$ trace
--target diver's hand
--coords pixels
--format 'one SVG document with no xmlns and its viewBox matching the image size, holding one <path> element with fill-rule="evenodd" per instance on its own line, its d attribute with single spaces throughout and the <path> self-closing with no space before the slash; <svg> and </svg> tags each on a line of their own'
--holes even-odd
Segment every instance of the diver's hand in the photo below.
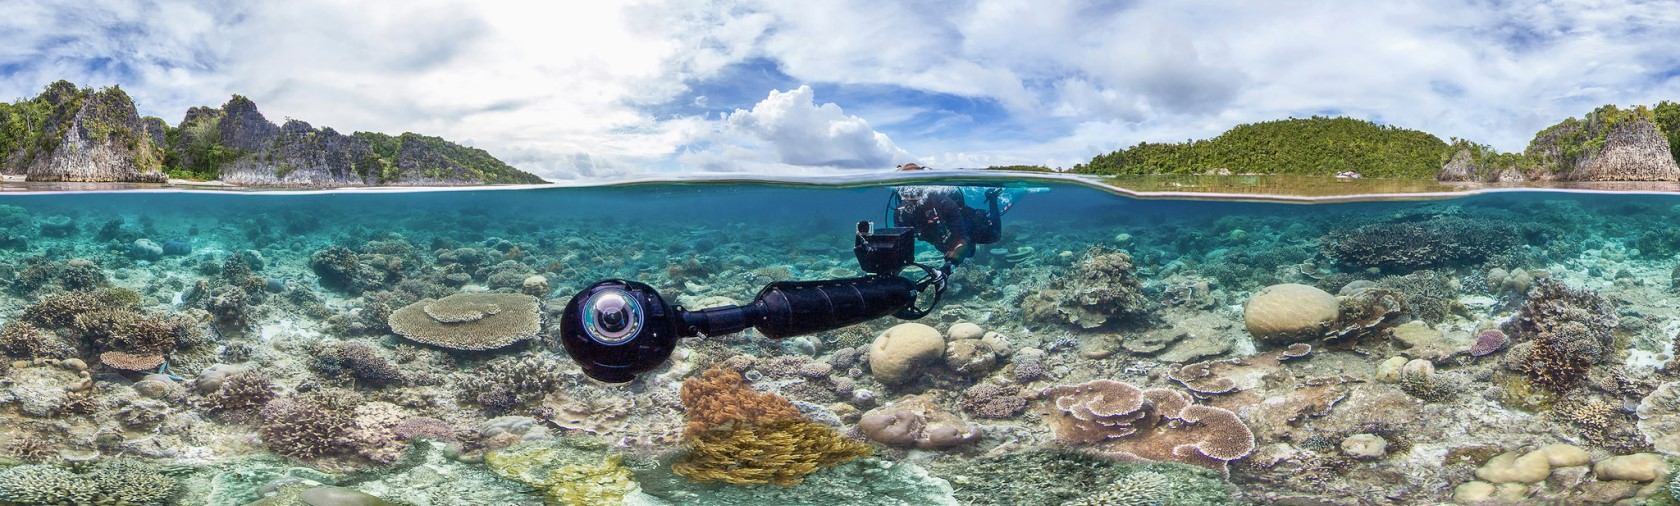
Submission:
<svg viewBox="0 0 1680 506">
<path fill-rule="evenodd" d="M 998 199 L 1005 190 L 1002 188 L 990 188 L 984 193 L 985 200 L 990 201 L 994 201 Z"/>
</svg>

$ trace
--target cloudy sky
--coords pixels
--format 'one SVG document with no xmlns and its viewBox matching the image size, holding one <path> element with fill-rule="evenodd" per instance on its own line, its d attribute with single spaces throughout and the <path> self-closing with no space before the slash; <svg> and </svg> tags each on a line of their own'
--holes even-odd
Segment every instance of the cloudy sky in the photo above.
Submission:
<svg viewBox="0 0 1680 506">
<path fill-rule="evenodd" d="M 235 92 L 251 97 L 272 121 L 296 118 L 338 131 L 424 132 L 479 147 L 518 167 L 555 180 L 707 172 L 804 174 L 886 169 L 910 160 L 940 168 L 1033 163 L 1063 168 L 1141 141 L 1174 141 L 1215 135 L 1235 124 L 1294 116 L 1343 115 L 1485 142 L 1504 150 L 1521 150 L 1537 129 L 1605 103 L 1628 105 L 1680 97 L 1680 10 L 1669 2 L 1567 1 L 1066 1 L 628 1 L 492 2 L 436 2 L 0 0 L 0 100 L 31 97 L 60 77 L 85 86 L 122 85 L 146 113 L 177 123 L 189 105 L 219 105 Z"/>
</svg>

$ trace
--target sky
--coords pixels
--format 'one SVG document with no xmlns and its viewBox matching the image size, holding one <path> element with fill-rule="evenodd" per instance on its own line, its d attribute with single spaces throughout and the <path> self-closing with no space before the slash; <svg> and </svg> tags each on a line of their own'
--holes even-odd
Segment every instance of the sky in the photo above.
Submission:
<svg viewBox="0 0 1680 506">
<path fill-rule="evenodd" d="M 77 2 L 0 0 L 0 100 L 29 99 L 58 78 L 93 87 L 120 85 L 146 114 L 177 124 L 191 105 L 219 106 L 235 93 L 249 97 L 275 123 L 294 118 L 341 131 L 421 132 L 480 148 L 515 166 L 555 181 L 690 174 L 808 175 L 888 170 L 907 161 L 942 169 L 1027 164 L 1064 168 L 1139 142 L 1173 142 L 1213 136 L 1237 124 L 1314 115 L 1348 116 L 1521 151 L 1537 130 L 1605 104 L 1632 105 L 1680 99 L 1680 8 L 1669 2 L 1581 1 L 1040 1 L 656 1 L 449 2 L 82 0 Z"/>
</svg>

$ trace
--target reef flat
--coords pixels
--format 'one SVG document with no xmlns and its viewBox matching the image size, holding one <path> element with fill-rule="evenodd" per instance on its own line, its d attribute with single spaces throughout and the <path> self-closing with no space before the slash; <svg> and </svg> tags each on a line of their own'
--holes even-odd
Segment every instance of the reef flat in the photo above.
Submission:
<svg viewBox="0 0 1680 506">
<path fill-rule="evenodd" d="M 683 341 L 670 362 L 626 385 L 590 381 L 557 345 L 562 308 L 574 293 L 600 278 L 639 279 L 689 309 L 742 303 L 767 282 L 856 276 L 853 223 L 882 216 L 886 182 L 806 187 L 732 182 L 437 192 L 26 192 L 0 197 L 0 504 L 1081 504 L 1673 504 L 1669 481 L 1680 393 L 1676 353 L 1680 196 L 1504 191 L 1435 200 L 1294 205 L 1252 202 L 1137 199 L 1053 179 L 1007 181 L 1016 196 L 999 240 L 957 269 L 944 303 L 921 321 L 883 319 L 809 336 L 772 341 L 754 332 Z M 911 177 L 890 184 L 978 182 Z"/>
</svg>

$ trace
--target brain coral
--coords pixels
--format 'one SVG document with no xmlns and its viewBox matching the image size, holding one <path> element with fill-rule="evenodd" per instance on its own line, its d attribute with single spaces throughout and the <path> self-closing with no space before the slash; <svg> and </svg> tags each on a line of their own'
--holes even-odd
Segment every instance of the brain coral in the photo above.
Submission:
<svg viewBox="0 0 1680 506">
<path fill-rule="evenodd" d="M 1299 284 L 1280 284 L 1266 287 L 1253 295 L 1244 306 L 1244 318 L 1247 329 L 1257 339 L 1275 344 L 1283 344 L 1320 337 L 1339 317 L 1338 300 L 1332 295 L 1315 287 Z"/>
<path fill-rule="evenodd" d="M 1070 443 L 1090 445 L 1096 453 L 1119 458 L 1132 458 L 1153 461 L 1171 461 L 1201 466 L 1227 473 L 1227 462 L 1247 456 L 1255 447 L 1254 434 L 1236 414 L 1225 409 L 1191 404 L 1191 399 L 1185 393 L 1164 389 L 1140 390 L 1126 383 L 1107 380 L 1098 380 L 1078 385 L 1050 387 L 1042 392 L 1047 402 L 1042 413 L 1059 439 Z"/>
<path fill-rule="evenodd" d="M 877 380 L 885 384 L 897 384 L 909 379 L 913 370 L 921 363 L 935 360 L 943 356 L 946 348 L 944 337 L 935 328 L 919 323 L 901 323 L 880 334 L 871 344 L 869 350 L 869 358 L 870 370 Z"/>
<path fill-rule="evenodd" d="M 392 312 L 388 322 L 394 332 L 414 341 L 457 350 L 487 350 L 501 348 L 537 335 L 542 328 L 537 299 L 528 295 L 507 293 L 463 293 L 448 296 L 441 299 L 424 299 Z"/>
</svg>

